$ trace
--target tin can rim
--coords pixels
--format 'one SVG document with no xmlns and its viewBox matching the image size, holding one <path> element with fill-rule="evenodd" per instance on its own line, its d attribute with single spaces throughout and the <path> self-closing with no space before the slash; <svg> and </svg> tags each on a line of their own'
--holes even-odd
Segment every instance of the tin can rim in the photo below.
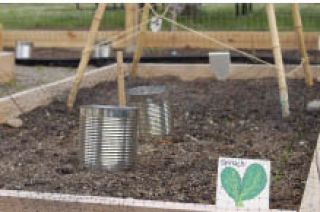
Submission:
<svg viewBox="0 0 320 212">
<path fill-rule="evenodd" d="M 133 96 L 143 96 L 154 95 L 161 94 L 167 91 L 167 86 L 158 85 L 156 86 L 139 86 L 131 88 L 127 90 L 128 95 Z"/>
<path fill-rule="evenodd" d="M 134 106 L 123 106 L 107 105 L 81 105 L 80 108 L 98 109 L 107 109 L 122 110 L 137 110 L 138 108 Z"/>
</svg>

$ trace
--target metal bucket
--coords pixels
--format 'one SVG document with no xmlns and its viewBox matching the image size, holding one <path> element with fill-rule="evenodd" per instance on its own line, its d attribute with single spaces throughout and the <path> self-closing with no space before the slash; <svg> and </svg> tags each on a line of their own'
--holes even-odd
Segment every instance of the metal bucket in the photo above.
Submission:
<svg viewBox="0 0 320 212">
<path fill-rule="evenodd" d="M 106 42 L 102 44 L 99 44 L 99 42 L 96 42 L 96 44 L 94 48 L 93 55 L 94 58 L 103 58 L 110 57 L 111 53 L 111 51 L 110 42 Z"/>
<path fill-rule="evenodd" d="M 146 137 L 153 136 L 162 138 L 166 136 L 171 134 L 173 126 L 173 120 L 171 117 L 171 109 L 170 105 L 169 92 L 165 86 L 141 86 L 129 89 L 127 93 L 130 104 L 139 108 L 138 129 L 138 135 L 141 137 Z"/>
<path fill-rule="evenodd" d="M 27 41 L 17 41 L 16 44 L 15 51 L 15 55 L 16 59 L 26 59 L 31 58 L 32 50 L 32 43 Z"/>
<path fill-rule="evenodd" d="M 82 161 L 84 166 L 94 168 L 110 170 L 115 171 L 129 169 L 134 165 L 136 154 L 137 115 L 138 111 L 136 107 L 123 107 L 96 105 L 80 106 L 80 126 Z"/>
</svg>

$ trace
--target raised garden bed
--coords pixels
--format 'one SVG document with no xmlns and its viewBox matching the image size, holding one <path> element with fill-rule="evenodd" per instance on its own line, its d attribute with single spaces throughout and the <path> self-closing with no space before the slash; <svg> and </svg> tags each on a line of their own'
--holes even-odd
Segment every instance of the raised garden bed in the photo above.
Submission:
<svg viewBox="0 0 320 212">
<path fill-rule="evenodd" d="M 297 210 L 299 209 L 313 154 L 317 139 L 320 123 L 318 114 L 305 112 L 305 105 L 307 101 L 320 97 L 317 83 L 310 89 L 305 87 L 303 80 L 288 80 L 291 109 L 291 117 L 285 120 L 282 119 L 279 103 L 279 96 L 275 79 L 244 80 L 232 80 L 221 82 L 206 79 L 184 82 L 172 77 L 131 80 L 127 82 L 127 86 L 155 84 L 168 85 L 171 89 L 175 123 L 175 132 L 169 140 L 141 140 L 139 144 L 137 165 L 133 171 L 113 173 L 98 171 L 91 171 L 79 167 L 78 136 L 78 106 L 84 104 L 116 104 L 116 82 L 104 82 L 91 89 L 84 89 L 79 93 L 76 109 L 66 113 L 65 98 L 59 98 L 50 105 L 41 107 L 21 116 L 25 124 L 20 130 L 1 126 L 0 159 L 0 188 L 5 189 L 106 196 L 195 203 L 215 204 L 215 194 L 218 156 L 268 159 L 272 161 L 272 175 L 270 208 Z"/>
</svg>

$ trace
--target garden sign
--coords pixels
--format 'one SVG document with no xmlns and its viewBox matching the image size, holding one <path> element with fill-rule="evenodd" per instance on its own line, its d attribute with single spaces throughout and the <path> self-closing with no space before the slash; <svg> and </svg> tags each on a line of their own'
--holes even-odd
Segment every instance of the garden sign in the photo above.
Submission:
<svg viewBox="0 0 320 212">
<path fill-rule="evenodd" d="M 231 208 L 235 209 L 239 208 L 246 209 L 269 209 L 269 196 L 270 174 L 270 161 L 260 160 L 245 159 L 233 158 L 219 158 L 218 171 L 217 184 L 216 201 L 217 207 L 222 208 Z"/>
</svg>

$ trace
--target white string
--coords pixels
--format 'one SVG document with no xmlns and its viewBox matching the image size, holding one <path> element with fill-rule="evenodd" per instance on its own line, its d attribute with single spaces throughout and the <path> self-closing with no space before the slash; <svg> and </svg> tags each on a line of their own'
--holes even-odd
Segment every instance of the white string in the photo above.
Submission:
<svg viewBox="0 0 320 212">
<path fill-rule="evenodd" d="M 221 41 L 212 37 L 210 37 L 203 33 L 197 31 L 191 28 L 177 22 L 171 19 L 166 17 L 159 14 L 151 7 L 151 10 L 154 15 L 176 25 L 177 26 L 191 32 L 196 34 L 219 45 L 231 50 L 232 50 L 247 57 L 272 67 L 275 66 L 275 65 L 261 59 L 253 55 L 240 50 Z"/>
<path fill-rule="evenodd" d="M 287 76 L 289 77 L 293 77 L 291 76 L 298 71 L 299 69 L 300 71 L 300 68 L 304 65 L 302 64 L 306 61 L 303 59 L 302 59 L 300 64 L 296 67 L 292 69 L 292 70 L 288 72 Z"/>
<path fill-rule="evenodd" d="M 149 22 L 152 18 L 149 18 L 149 19 L 145 21 L 133 26 L 122 32 L 114 38 L 106 41 L 103 41 L 99 42 L 93 46 L 98 46 L 111 43 L 118 40 L 120 37 L 125 35 L 128 36 L 125 34 L 129 34 L 130 35 L 131 33 L 135 33 L 140 26 L 145 24 Z"/>
<path fill-rule="evenodd" d="M 111 43 L 118 40 L 118 38 L 119 38 L 124 35 L 129 34 L 133 31 L 134 31 L 133 33 L 141 26 L 145 24 L 146 24 L 152 20 L 152 17 L 144 21 L 129 28 L 122 32 L 114 38 L 110 40 L 98 42 L 98 43 L 94 45 L 97 46 Z M 170 5 L 168 4 L 164 11 L 161 15 L 164 16 L 166 15 L 169 9 Z M 142 9 L 138 9 L 138 12 L 140 12 L 144 9 L 140 8 Z M 149 6 L 151 5 L 148 6 L 151 8 L 153 8 Z M 140 33 L 139 31 L 138 33 Z"/>
</svg>

